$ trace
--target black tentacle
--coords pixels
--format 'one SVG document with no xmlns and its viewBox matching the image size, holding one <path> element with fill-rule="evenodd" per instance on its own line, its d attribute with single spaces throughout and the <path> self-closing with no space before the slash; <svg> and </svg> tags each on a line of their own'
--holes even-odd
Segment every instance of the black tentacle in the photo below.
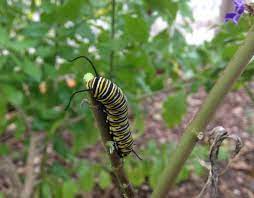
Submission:
<svg viewBox="0 0 254 198">
<path fill-rule="evenodd" d="M 91 65 L 95 73 L 96 77 L 99 77 L 98 72 L 97 72 L 95 67 L 91 60 L 87 57 L 85 56 L 79 56 L 71 60 L 67 60 L 70 62 L 72 62 L 80 58 L 83 58 L 87 60 Z"/>
<path fill-rule="evenodd" d="M 92 89 L 82 89 L 84 90 L 80 90 L 76 91 L 73 93 L 72 94 L 70 97 L 69 102 L 65 109 L 65 111 L 69 108 L 71 101 L 76 94 L 82 92 L 89 91 Z"/>
</svg>

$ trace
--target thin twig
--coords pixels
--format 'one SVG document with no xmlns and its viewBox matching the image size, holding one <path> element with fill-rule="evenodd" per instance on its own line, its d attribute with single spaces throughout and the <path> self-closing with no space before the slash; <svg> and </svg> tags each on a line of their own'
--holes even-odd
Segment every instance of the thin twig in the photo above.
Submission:
<svg viewBox="0 0 254 198">
<path fill-rule="evenodd" d="M 115 33 L 115 0 L 112 0 L 112 8 L 111 23 L 111 39 L 112 43 L 114 41 Z M 113 76 L 114 58 L 114 53 L 115 53 L 113 49 L 112 49 L 110 53 L 110 61 L 109 66 L 110 64 L 110 70 L 109 74 L 110 76 L 110 80 Z"/>
</svg>

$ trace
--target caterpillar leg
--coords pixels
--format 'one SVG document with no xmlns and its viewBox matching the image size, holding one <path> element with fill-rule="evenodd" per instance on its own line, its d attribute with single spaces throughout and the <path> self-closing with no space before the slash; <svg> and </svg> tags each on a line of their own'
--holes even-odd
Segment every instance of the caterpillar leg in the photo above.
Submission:
<svg viewBox="0 0 254 198">
<path fill-rule="evenodd" d="M 87 105 L 92 108 L 96 108 L 98 107 L 94 105 L 86 98 L 82 100 L 80 104 L 81 109 L 85 103 L 86 105 L 87 103 Z"/>
</svg>

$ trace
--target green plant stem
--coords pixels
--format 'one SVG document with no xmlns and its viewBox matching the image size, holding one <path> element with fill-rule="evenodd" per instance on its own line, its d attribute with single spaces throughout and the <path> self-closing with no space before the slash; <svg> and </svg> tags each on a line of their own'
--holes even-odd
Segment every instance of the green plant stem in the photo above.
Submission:
<svg viewBox="0 0 254 198">
<path fill-rule="evenodd" d="M 103 111 L 103 105 L 98 102 L 91 96 L 92 106 L 92 110 L 96 120 L 98 128 L 99 128 L 104 146 L 105 146 L 106 150 L 111 162 L 111 164 L 113 168 L 113 172 L 115 175 L 118 182 L 119 191 L 122 192 L 122 196 L 125 197 L 132 198 L 135 196 L 133 188 L 128 179 L 124 170 L 123 166 L 123 162 L 115 150 L 111 153 L 109 152 L 108 143 L 112 142 L 112 138 L 109 132 L 109 127 L 107 123 L 106 122 L 106 116 L 104 112 Z"/>
<path fill-rule="evenodd" d="M 199 111 L 191 122 L 187 127 L 181 139 L 179 144 L 174 152 L 172 152 L 172 156 L 170 161 L 168 165 L 163 172 L 161 176 L 158 184 L 154 190 L 152 197 L 157 198 L 167 197 L 168 192 L 172 186 L 185 162 L 193 149 L 198 139 L 197 136 L 200 132 L 204 131 L 206 126 L 211 119 L 217 108 L 222 101 L 225 96 L 230 90 L 233 85 L 244 70 L 254 54 L 254 24 L 250 30 L 243 44 L 237 51 L 223 72 L 221 73 L 219 78 L 205 100 Z"/>
<path fill-rule="evenodd" d="M 111 40 L 114 41 L 115 33 L 115 0 L 112 0 L 112 9 L 111 24 Z M 110 64 L 109 62 L 110 68 L 110 78 L 114 77 L 113 76 L 114 59 L 114 50 L 112 49 L 110 53 Z"/>
</svg>

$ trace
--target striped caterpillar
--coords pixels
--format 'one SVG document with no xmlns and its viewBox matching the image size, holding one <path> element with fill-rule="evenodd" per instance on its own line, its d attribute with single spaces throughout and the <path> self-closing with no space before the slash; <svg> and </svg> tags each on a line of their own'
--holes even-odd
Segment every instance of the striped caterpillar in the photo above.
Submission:
<svg viewBox="0 0 254 198">
<path fill-rule="evenodd" d="M 80 58 L 85 58 L 91 65 L 94 71 L 96 76 L 89 79 L 86 83 L 87 89 L 80 90 L 73 93 L 70 98 L 69 102 L 66 108 L 67 110 L 70 105 L 70 103 L 75 94 L 82 92 L 90 91 L 95 100 L 102 104 L 103 108 L 103 111 L 106 115 L 106 120 L 105 120 L 109 127 L 109 132 L 111 136 L 114 143 L 114 147 L 121 158 L 125 157 L 132 152 L 140 159 L 141 159 L 136 153 L 133 149 L 133 139 L 130 128 L 128 117 L 128 109 L 127 100 L 123 92 L 116 84 L 109 80 L 103 77 L 99 76 L 91 60 L 85 56 L 80 56 L 70 61 L 74 61 Z"/>
</svg>

